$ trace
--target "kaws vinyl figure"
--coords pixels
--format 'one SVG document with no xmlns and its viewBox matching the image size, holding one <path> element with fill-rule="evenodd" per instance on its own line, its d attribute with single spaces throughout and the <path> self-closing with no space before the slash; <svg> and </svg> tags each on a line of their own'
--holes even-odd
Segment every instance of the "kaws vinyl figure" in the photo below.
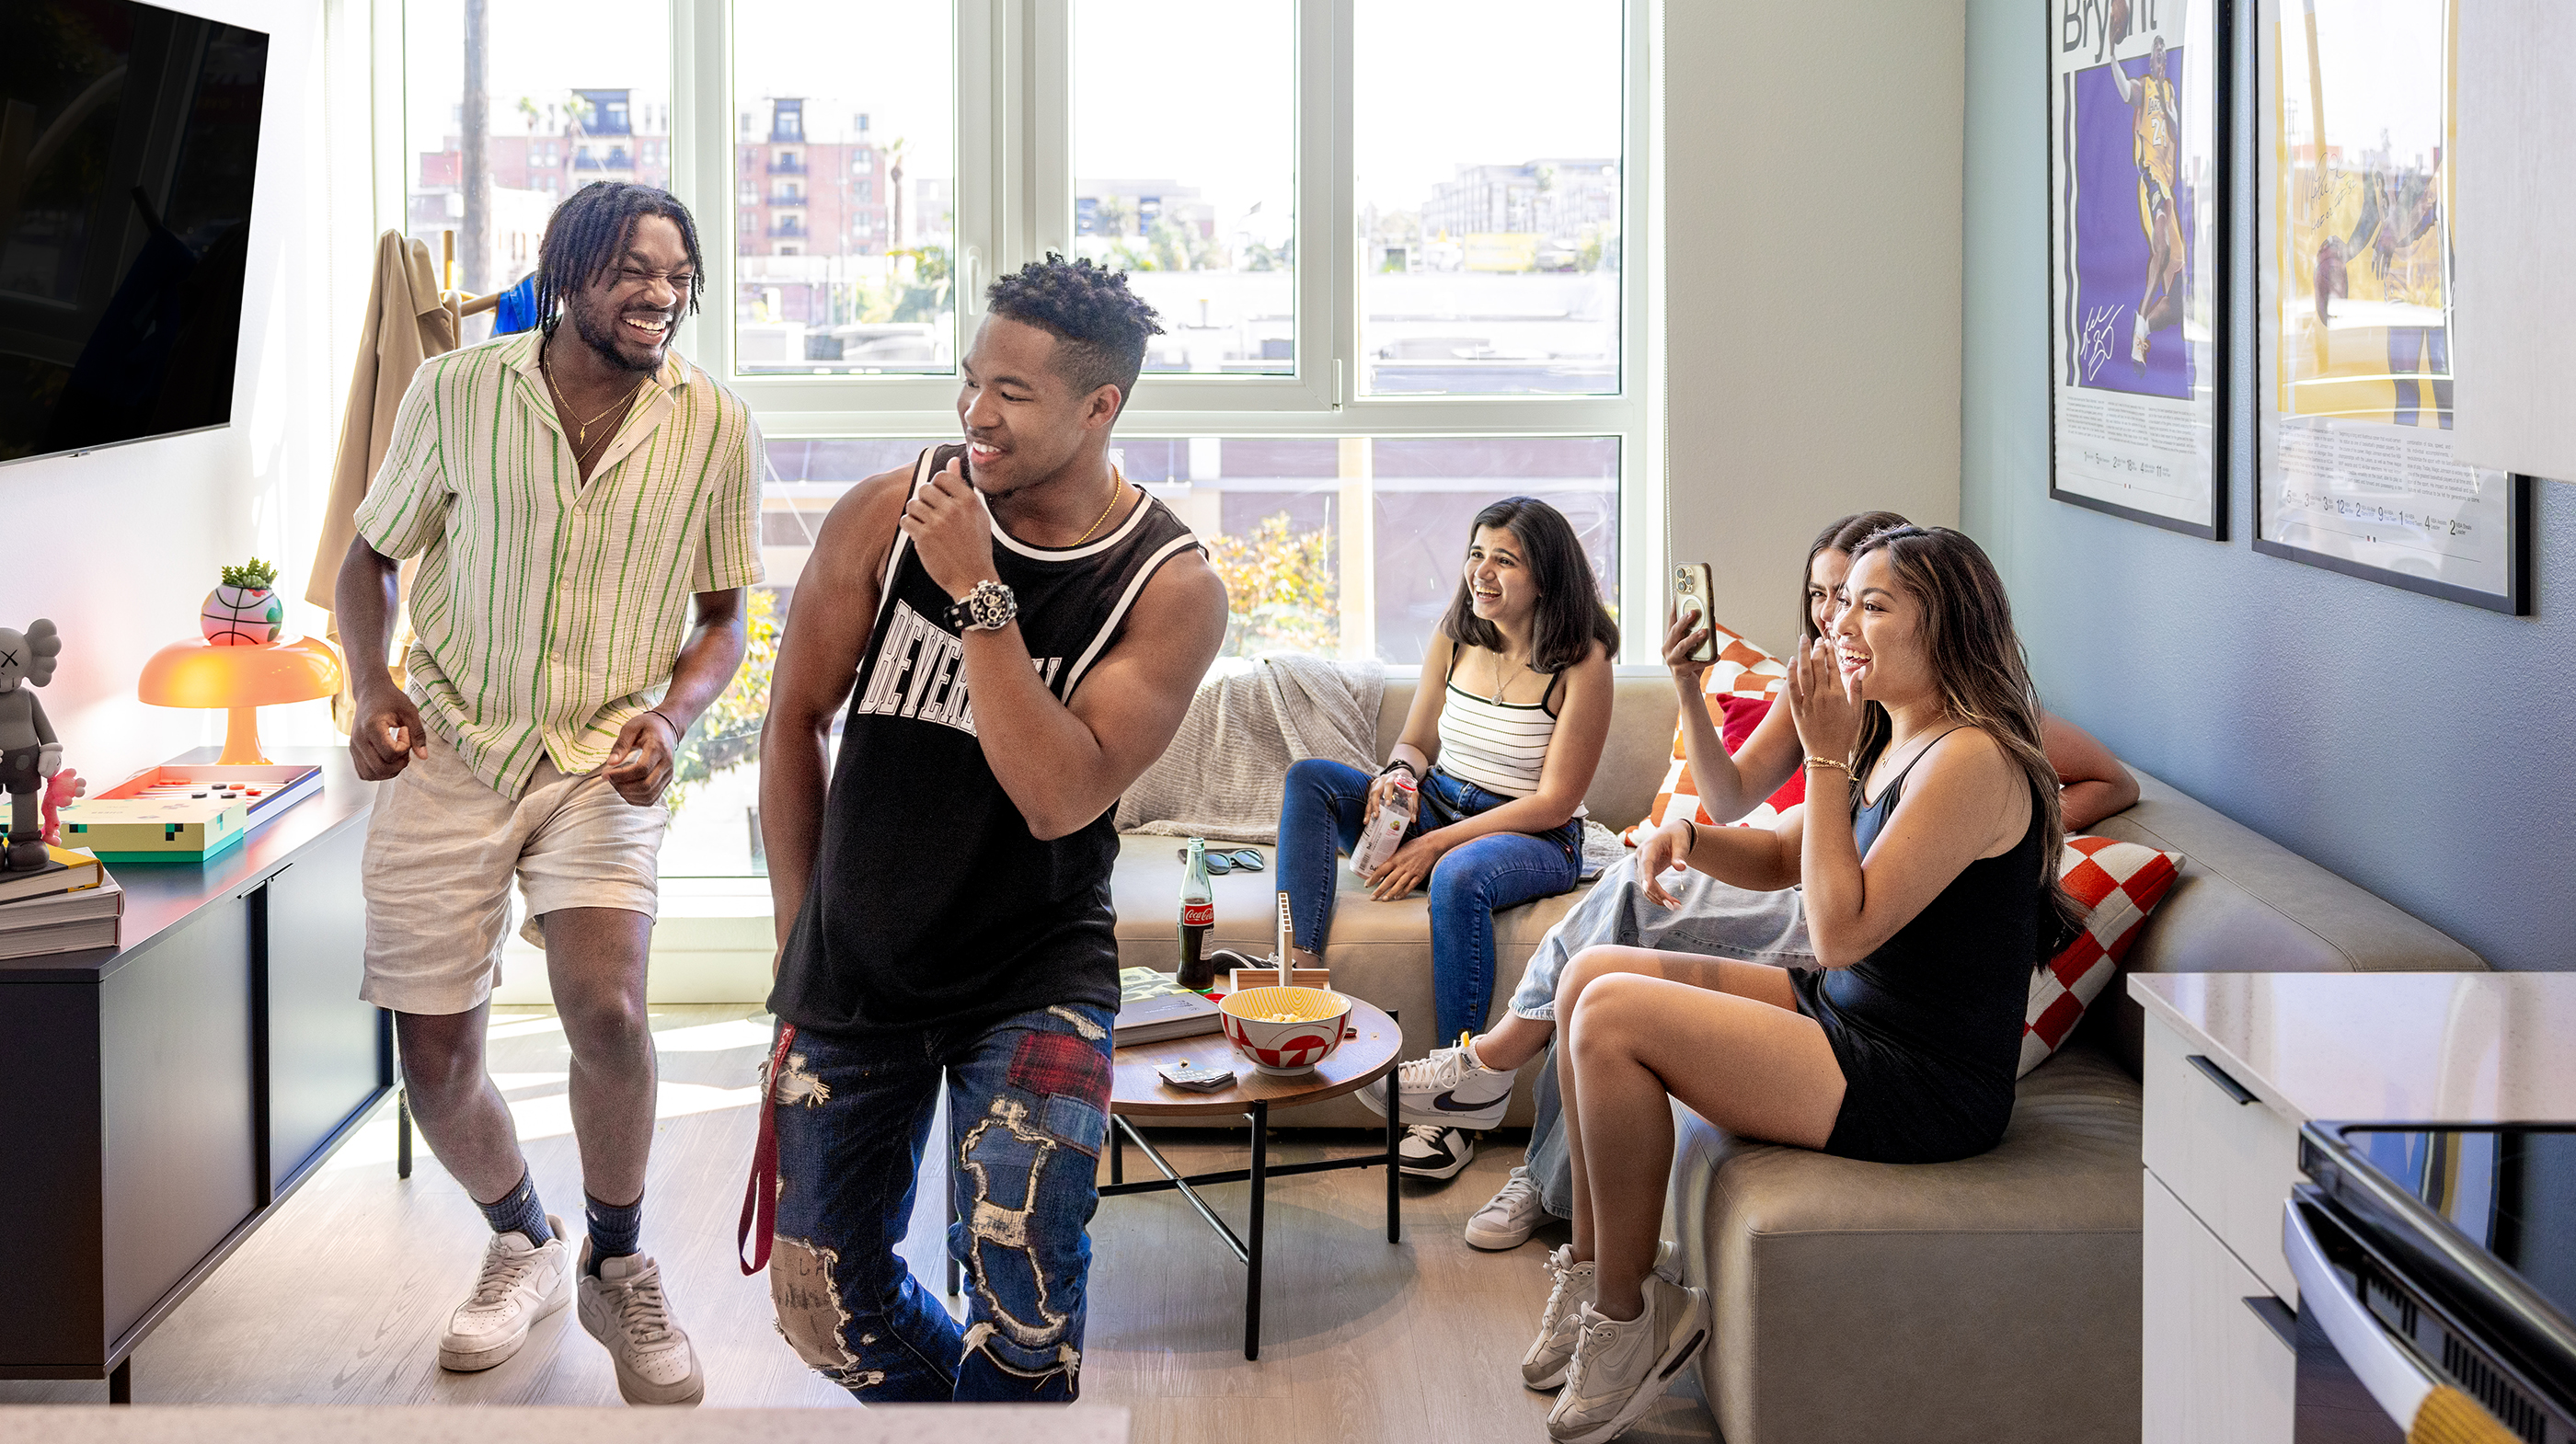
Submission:
<svg viewBox="0 0 2576 1444">
<path fill-rule="evenodd" d="M 50 682 L 62 644 L 53 622 L 38 618 L 24 633 L 0 626 L 0 784 L 5 786 L 11 806 L 5 869 L 25 872 L 43 868 L 49 853 L 38 829 L 43 782 L 60 768 L 61 747 L 32 689 Z"/>
</svg>

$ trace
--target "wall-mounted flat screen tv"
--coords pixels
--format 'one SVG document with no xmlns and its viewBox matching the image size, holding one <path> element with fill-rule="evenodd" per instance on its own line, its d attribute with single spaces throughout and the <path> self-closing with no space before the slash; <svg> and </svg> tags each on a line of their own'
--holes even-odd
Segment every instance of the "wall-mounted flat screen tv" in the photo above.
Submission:
<svg viewBox="0 0 2576 1444">
<path fill-rule="evenodd" d="M 231 414 L 269 36 L 259 32 L 128 0 L 0 0 L 0 463 L 227 425 Z"/>
</svg>

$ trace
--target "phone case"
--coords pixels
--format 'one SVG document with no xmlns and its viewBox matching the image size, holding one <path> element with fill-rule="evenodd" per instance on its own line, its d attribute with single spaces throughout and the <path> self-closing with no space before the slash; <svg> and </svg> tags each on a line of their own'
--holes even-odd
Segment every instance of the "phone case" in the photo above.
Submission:
<svg viewBox="0 0 2576 1444">
<path fill-rule="evenodd" d="M 1681 563 L 1674 567 L 1674 594 L 1677 609 L 1704 621 L 1708 615 L 1708 598 L 1712 588 L 1712 571 L 1707 563 Z M 1716 660 L 1716 642 L 1713 634 L 1690 656 L 1693 661 L 1708 663 Z"/>
</svg>

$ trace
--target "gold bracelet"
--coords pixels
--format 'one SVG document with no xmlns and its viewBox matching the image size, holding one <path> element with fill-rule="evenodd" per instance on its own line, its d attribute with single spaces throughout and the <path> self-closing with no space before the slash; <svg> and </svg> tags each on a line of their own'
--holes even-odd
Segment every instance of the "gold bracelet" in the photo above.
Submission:
<svg viewBox="0 0 2576 1444">
<path fill-rule="evenodd" d="M 1808 756 L 1804 762 L 1804 766 L 1810 768 L 1821 766 L 1843 770 L 1848 778 L 1853 776 L 1852 769 L 1844 762 L 1820 756 Z"/>
</svg>

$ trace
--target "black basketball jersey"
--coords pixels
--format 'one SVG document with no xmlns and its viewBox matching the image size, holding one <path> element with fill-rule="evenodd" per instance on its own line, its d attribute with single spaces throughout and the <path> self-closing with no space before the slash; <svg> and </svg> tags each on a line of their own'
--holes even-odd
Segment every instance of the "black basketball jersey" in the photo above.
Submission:
<svg viewBox="0 0 2576 1444">
<path fill-rule="evenodd" d="M 1110 878 L 1118 847 L 1110 810 L 1064 838 L 1040 841 L 987 765 L 975 725 L 958 632 L 945 619 L 951 601 L 899 532 L 886 563 L 877 618 L 854 685 L 829 791 L 814 874 L 783 954 L 769 1008 L 801 1029 L 834 1034 L 994 1018 L 1058 1003 L 1087 1002 L 1115 1009 L 1119 996 Z M 1110 534 L 1069 549 L 1029 547 L 994 527 L 995 568 L 1018 599 L 1017 622 L 1037 670 L 1059 702 L 1068 702 L 1120 633 L 1137 596 L 1160 566 L 1199 543 L 1169 508 L 1148 496 Z M 914 473 L 916 491 L 963 448 L 925 450 Z M 796 605 L 832 605 L 828 597 L 799 595 Z"/>
</svg>

